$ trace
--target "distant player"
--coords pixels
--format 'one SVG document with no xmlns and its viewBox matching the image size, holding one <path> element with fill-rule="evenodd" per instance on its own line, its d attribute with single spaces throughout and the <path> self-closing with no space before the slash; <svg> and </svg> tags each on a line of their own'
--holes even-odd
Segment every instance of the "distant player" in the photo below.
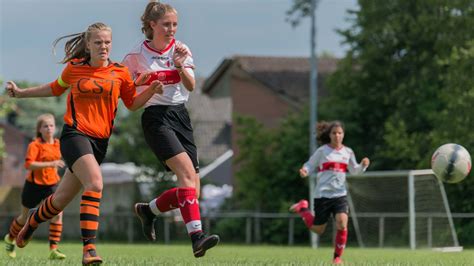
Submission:
<svg viewBox="0 0 474 266">
<path fill-rule="evenodd" d="M 299 171 L 300 177 L 307 177 L 312 171 L 318 171 L 314 202 L 314 216 L 308 208 L 308 201 L 303 199 L 290 207 L 290 211 L 297 213 L 301 216 L 308 229 L 320 235 L 324 232 L 329 218 L 332 215 L 335 219 L 337 229 L 333 262 L 335 264 L 342 264 L 341 257 L 347 241 L 347 228 L 349 208 L 346 197 L 347 193 L 346 184 L 346 173 L 348 169 L 351 174 L 359 174 L 365 171 L 370 163 L 369 158 L 363 158 L 359 165 L 351 148 L 343 146 L 344 130 L 342 123 L 338 121 L 332 122 L 324 122 L 318 123 L 317 130 L 317 140 L 321 145 L 303 166 Z"/>
<path fill-rule="evenodd" d="M 156 94 L 146 103 L 144 112 L 142 116 L 142 125 L 146 142 L 166 169 L 175 173 L 178 179 L 178 187 L 166 191 L 149 203 L 139 203 L 135 204 L 135 210 L 142 223 L 144 235 L 150 240 L 155 240 L 155 234 L 153 223 L 156 215 L 179 208 L 188 233 L 192 241 L 193 252 L 195 257 L 201 257 L 205 255 L 206 251 L 218 244 L 220 238 L 216 235 L 205 235 L 202 228 L 198 198 L 200 187 L 199 168 L 197 152 L 190 119 L 185 106 L 190 93 L 195 88 L 194 67 L 192 56 L 188 47 L 174 38 L 178 27 L 178 13 L 172 6 L 152 0 L 147 6 L 141 18 L 143 26 L 142 30 L 146 37 L 144 41 L 134 49 L 124 58 L 123 62 L 135 77 L 141 73 L 151 72 L 151 80 L 160 80 L 164 85 L 163 94 Z"/>
<path fill-rule="evenodd" d="M 36 138 L 28 146 L 25 162 L 25 167 L 28 171 L 21 196 L 21 201 L 22 207 L 20 215 L 13 219 L 9 229 L 9 233 L 4 237 L 6 253 L 10 258 L 16 258 L 15 245 L 15 240 L 20 230 L 26 222 L 29 209 L 34 208 L 55 191 L 60 180 L 57 169 L 62 168 L 66 165 L 61 159 L 59 140 L 54 137 L 56 129 L 54 116 L 50 114 L 44 114 L 37 117 L 36 132 Z M 62 232 L 62 212 L 51 219 L 49 229 L 49 240 L 50 248 L 49 259 L 65 259 L 67 256 L 58 250 L 58 244 L 60 240 Z"/>
<path fill-rule="evenodd" d="M 140 85 L 147 81 L 149 75 L 145 74 L 133 81 L 127 67 L 109 60 L 112 44 L 112 31 L 110 27 L 100 22 L 89 26 L 85 32 L 61 37 L 56 42 L 64 38 L 69 38 L 65 45 L 65 57 L 62 62 L 67 64 L 59 78 L 51 83 L 24 89 L 18 88 L 14 82 L 9 81 L 6 88 L 10 97 L 38 97 L 59 96 L 68 90 L 67 110 L 64 116 L 64 125 L 61 136 L 61 152 L 68 168 L 57 190 L 42 203 L 39 208 L 32 213 L 17 236 L 17 246 L 21 248 L 27 245 L 39 224 L 48 220 L 60 213 L 72 200 L 81 191 L 80 218 L 81 236 L 83 244 L 83 252 L 82 263 L 86 265 L 103 263 L 96 251 L 96 236 L 99 225 L 100 205 L 103 187 L 103 180 L 101 171 L 99 166 L 105 157 L 120 98 L 128 110 L 138 110 L 154 93 L 162 93 L 162 82 L 155 81 L 138 95 L 136 94 L 135 85 Z"/>
</svg>

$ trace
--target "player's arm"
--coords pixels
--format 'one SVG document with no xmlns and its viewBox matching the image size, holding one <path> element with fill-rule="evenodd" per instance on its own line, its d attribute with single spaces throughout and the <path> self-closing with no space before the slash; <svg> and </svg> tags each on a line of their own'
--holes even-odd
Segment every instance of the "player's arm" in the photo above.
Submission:
<svg viewBox="0 0 474 266">
<path fill-rule="evenodd" d="M 17 86 L 13 81 L 8 81 L 6 87 L 7 92 L 10 97 L 22 98 L 41 97 L 59 96 L 63 93 L 70 87 L 69 82 L 69 77 L 71 69 L 71 64 L 68 64 L 64 70 L 59 78 L 53 82 L 33 87 L 22 89 Z"/>
<path fill-rule="evenodd" d="M 54 96 L 50 83 L 28 88 L 22 89 L 17 86 L 13 81 L 8 81 L 6 85 L 6 89 L 8 94 L 10 97 L 21 98 L 42 97 L 47 97 Z"/>
<path fill-rule="evenodd" d="M 163 94 L 163 83 L 157 80 L 155 80 L 144 90 L 139 94 L 133 97 L 133 100 L 131 105 L 127 106 L 127 104 L 125 104 L 128 109 L 132 111 L 135 111 L 142 107 L 155 93 Z"/>
<path fill-rule="evenodd" d="M 310 173 L 314 171 L 314 170 L 320 163 L 322 152 L 322 150 L 318 149 L 318 151 L 317 149 L 305 164 L 300 168 L 299 172 L 301 177 L 307 177 Z"/>
<path fill-rule="evenodd" d="M 160 81 L 156 80 L 150 83 L 150 85 L 144 89 L 141 93 L 137 94 L 136 89 L 137 86 L 141 86 L 147 83 L 151 75 L 151 72 L 148 72 L 141 75 L 134 80 L 132 79 L 131 75 L 127 70 L 124 75 L 122 84 L 121 88 L 121 92 L 120 96 L 125 105 L 129 110 L 134 111 L 140 108 L 156 93 L 163 94 L 163 85 Z"/>
<path fill-rule="evenodd" d="M 370 163 L 369 159 L 366 157 L 362 159 L 360 164 L 358 163 L 353 152 L 351 152 L 350 158 L 349 160 L 348 169 L 351 174 L 356 175 L 363 174 L 361 173 L 365 172 Z"/>
<path fill-rule="evenodd" d="M 50 161 L 46 162 L 38 161 L 37 160 L 39 157 L 40 152 L 41 148 L 35 143 L 33 142 L 29 144 L 26 154 L 24 167 L 28 170 L 34 170 L 51 167 L 56 167 L 61 168 L 65 166 L 64 162 L 62 160 Z"/>
<path fill-rule="evenodd" d="M 182 82 L 185 88 L 189 91 L 193 91 L 195 87 L 195 80 L 194 76 L 192 72 L 192 58 L 190 57 L 190 53 L 187 47 L 177 43 L 175 51 L 173 55 L 173 60 Z"/>
<path fill-rule="evenodd" d="M 65 165 L 64 161 L 60 160 L 54 160 L 56 161 L 51 161 L 43 162 L 37 161 L 31 162 L 27 168 L 29 170 L 35 170 L 40 169 L 53 167 L 56 168 L 63 168 Z"/>
</svg>

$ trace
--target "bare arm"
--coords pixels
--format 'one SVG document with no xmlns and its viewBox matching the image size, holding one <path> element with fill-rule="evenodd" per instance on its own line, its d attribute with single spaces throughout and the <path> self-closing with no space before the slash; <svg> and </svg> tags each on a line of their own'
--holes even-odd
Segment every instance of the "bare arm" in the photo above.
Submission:
<svg viewBox="0 0 474 266">
<path fill-rule="evenodd" d="M 10 97 L 22 98 L 41 97 L 49 97 L 54 96 L 52 90 L 49 83 L 38 86 L 22 89 L 21 89 L 12 81 L 8 81 L 6 87 L 7 92 Z"/>
<path fill-rule="evenodd" d="M 26 168 L 29 170 L 34 170 L 51 167 L 59 168 L 63 168 L 65 165 L 65 163 L 61 160 L 57 160 L 55 161 L 41 162 L 35 161 L 37 162 L 33 162 Z"/>
<path fill-rule="evenodd" d="M 134 98 L 132 105 L 128 107 L 129 110 L 134 111 L 138 110 L 140 108 L 156 93 L 162 94 L 163 92 L 163 85 L 160 81 L 156 80 L 155 80 L 143 91 L 138 95 Z"/>
<path fill-rule="evenodd" d="M 195 87 L 195 80 L 193 76 L 187 71 L 185 69 L 183 65 L 186 58 L 188 54 L 188 50 L 183 46 L 181 45 L 177 45 L 176 48 L 173 58 L 175 65 L 176 68 L 178 72 L 182 82 L 185 88 L 189 91 L 193 91 Z"/>
</svg>

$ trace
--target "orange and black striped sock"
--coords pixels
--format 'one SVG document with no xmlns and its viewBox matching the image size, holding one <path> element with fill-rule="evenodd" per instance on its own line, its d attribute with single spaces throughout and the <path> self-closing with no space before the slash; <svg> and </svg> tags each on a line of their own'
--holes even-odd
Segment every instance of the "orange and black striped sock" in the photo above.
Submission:
<svg viewBox="0 0 474 266">
<path fill-rule="evenodd" d="M 61 238 L 62 230 L 63 226 L 62 223 L 56 223 L 50 222 L 49 231 L 49 237 L 50 249 L 56 249 Z"/>
<path fill-rule="evenodd" d="M 31 228 L 37 228 L 39 224 L 49 220 L 59 214 L 62 210 L 60 210 L 53 206 L 52 201 L 53 194 L 48 197 L 40 206 L 34 213 L 28 221 Z"/>
<path fill-rule="evenodd" d="M 82 195 L 80 210 L 80 218 L 81 236 L 83 240 L 84 247 L 93 247 L 95 250 L 95 240 L 99 224 L 99 213 L 101 194 L 100 192 L 89 191 L 85 191 Z"/>
<path fill-rule="evenodd" d="M 21 229 L 22 229 L 23 225 L 23 224 L 18 223 L 18 222 L 15 217 L 12 222 L 9 229 L 9 240 L 11 241 L 15 239 Z"/>
</svg>

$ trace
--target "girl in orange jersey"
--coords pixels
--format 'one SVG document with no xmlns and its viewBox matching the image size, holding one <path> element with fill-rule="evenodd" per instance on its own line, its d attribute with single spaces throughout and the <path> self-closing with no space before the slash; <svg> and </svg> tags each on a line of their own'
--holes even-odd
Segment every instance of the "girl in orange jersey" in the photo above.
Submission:
<svg viewBox="0 0 474 266">
<path fill-rule="evenodd" d="M 123 62 L 130 70 L 132 74 L 137 76 L 141 73 L 152 72 L 150 80 L 160 80 L 164 85 L 163 94 L 156 94 L 146 103 L 144 112 L 142 116 L 142 126 L 147 144 L 167 170 L 171 170 L 176 174 L 178 181 L 178 187 L 167 190 L 148 203 L 136 203 L 135 208 L 136 213 L 141 221 L 144 235 L 150 240 L 155 240 L 154 219 L 158 214 L 179 208 L 189 236 L 192 242 L 193 253 L 195 257 L 203 257 L 207 250 L 217 245 L 220 237 L 216 235 L 207 235 L 203 233 L 198 199 L 200 187 L 199 166 L 196 146 L 194 142 L 193 131 L 189 116 L 185 106 L 190 93 L 194 90 L 195 84 L 193 59 L 189 48 L 182 42 L 174 40 L 178 25 L 178 13 L 172 6 L 152 0 L 146 7 L 141 19 L 143 25 L 142 30 L 147 38 L 126 56 Z"/>
<path fill-rule="evenodd" d="M 37 117 L 36 134 L 36 138 L 29 144 L 25 160 L 25 168 L 29 170 L 25 182 L 21 196 L 22 202 L 22 207 L 20 215 L 15 218 L 10 225 L 9 232 L 4 238 L 7 255 L 12 258 L 16 258 L 15 245 L 14 241 L 20 230 L 26 222 L 29 209 L 34 208 L 43 200 L 50 196 L 55 191 L 60 180 L 60 178 L 57 172 L 58 168 L 63 168 L 65 165 L 61 158 L 59 140 L 54 137 L 56 129 L 54 116 L 50 114 L 44 114 Z M 50 220 L 49 234 L 50 250 L 49 259 L 65 259 L 66 255 L 62 253 L 58 250 L 58 242 L 60 241 L 62 230 L 62 214 L 61 212 Z"/>
<path fill-rule="evenodd" d="M 85 32 L 61 37 L 55 41 L 54 45 L 63 38 L 70 38 L 65 45 L 65 57 L 62 62 L 68 64 L 58 79 L 51 83 L 25 89 L 19 89 L 14 82 L 9 81 L 6 88 L 10 97 L 37 97 L 58 96 L 69 89 L 66 114 L 64 116 L 64 125 L 61 136 L 61 153 L 68 167 L 62 181 L 55 193 L 46 199 L 37 210 L 33 211 L 17 237 L 17 246 L 21 248 L 26 246 L 39 224 L 48 220 L 60 213 L 75 196 L 83 189 L 80 210 L 80 222 L 83 245 L 83 264 L 99 264 L 103 261 L 97 254 L 95 245 L 98 226 L 99 210 L 103 186 L 102 174 L 99 166 L 105 156 L 109 138 L 111 134 L 119 97 L 128 109 L 137 111 L 154 93 L 162 93 L 163 87 L 161 81 L 153 81 L 140 94 L 136 94 L 135 86 L 146 83 L 150 75 L 145 73 L 133 81 L 126 66 L 112 62 L 109 58 L 112 42 L 112 29 L 103 23 L 96 23 L 89 26 Z"/>
</svg>

